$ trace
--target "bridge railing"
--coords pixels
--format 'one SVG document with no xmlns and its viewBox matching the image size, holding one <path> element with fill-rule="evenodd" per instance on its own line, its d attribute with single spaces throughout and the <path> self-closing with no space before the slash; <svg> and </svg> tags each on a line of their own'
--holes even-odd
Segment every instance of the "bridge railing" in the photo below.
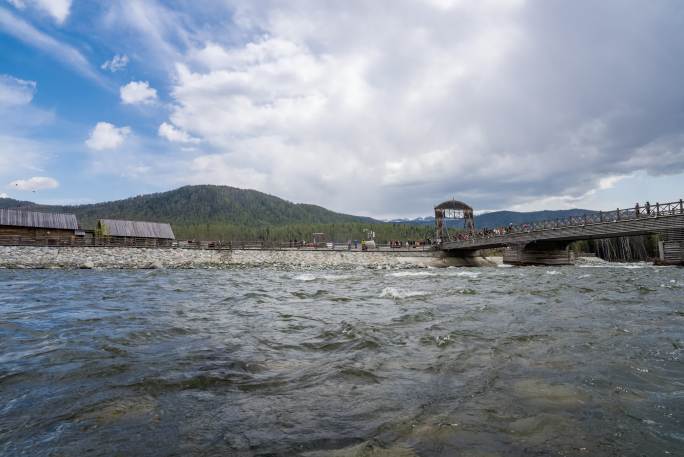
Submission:
<svg viewBox="0 0 684 457">
<path fill-rule="evenodd" d="M 494 229 L 483 229 L 474 234 L 460 233 L 453 235 L 450 241 L 472 241 L 505 236 L 509 234 L 522 233 L 582 226 L 593 224 L 612 223 L 622 221 L 684 214 L 684 200 L 679 200 L 674 202 L 650 204 L 649 202 L 642 204 L 637 203 L 633 208 L 618 209 L 611 211 L 600 211 L 559 219 L 541 221 L 511 225 Z"/>
</svg>

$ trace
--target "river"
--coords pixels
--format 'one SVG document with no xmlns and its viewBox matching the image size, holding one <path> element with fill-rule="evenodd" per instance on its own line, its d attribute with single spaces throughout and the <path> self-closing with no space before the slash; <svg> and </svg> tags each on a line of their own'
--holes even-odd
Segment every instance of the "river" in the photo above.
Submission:
<svg viewBox="0 0 684 457">
<path fill-rule="evenodd" d="M 643 264 L 554 267 L 408 269 L 307 269 L 272 267 L 205 270 L 0 270 L 0 455 L 63 456 L 481 456 L 563 455 L 612 456 L 684 455 L 684 269 L 655 267 Z"/>
</svg>

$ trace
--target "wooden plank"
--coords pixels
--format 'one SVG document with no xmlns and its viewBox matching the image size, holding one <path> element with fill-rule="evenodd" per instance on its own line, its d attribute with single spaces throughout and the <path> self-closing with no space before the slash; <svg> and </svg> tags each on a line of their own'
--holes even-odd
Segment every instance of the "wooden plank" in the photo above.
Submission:
<svg viewBox="0 0 684 457">
<path fill-rule="evenodd" d="M 9 226 L 56 229 L 75 230 L 79 228 L 75 214 L 55 213 L 46 213 L 22 210 L 0 209 L 0 226 Z"/>
<path fill-rule="evenodd" d="M 107 236 L 126 237 L 150 238 L 167 239 L 175 239 L 175 236 L 169 223 L 162 223 L 139 221 L 102 219 L 98 221 L 98 227 L 102 232 L 102 234 Z"/>
</svg>

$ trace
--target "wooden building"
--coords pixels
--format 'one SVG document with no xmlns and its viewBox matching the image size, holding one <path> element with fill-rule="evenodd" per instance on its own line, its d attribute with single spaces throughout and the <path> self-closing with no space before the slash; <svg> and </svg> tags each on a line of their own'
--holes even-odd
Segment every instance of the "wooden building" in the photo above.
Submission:
<svg viewBox="0 0 684 457">
<path fill-rule="evenodd" d="M 95 232 L 97 236 L 128 239 L 136 244 L 165 245 L 170 245 L 175 238 L 172 228 L 169 223 L 162 223 L 124 220 L 100 219 L 97 223 L 97 227 Z"/>
<path fill-rule="evenodd" d="M 79 229 L 77 218 L 74 214 L 36 212 L 19 209 L 0 209 L 0 238 L 5 242 L 12 242 L 48 244 L 52 241 L 58 242 L 72 239 L 83 234 Z"/>
</svg>

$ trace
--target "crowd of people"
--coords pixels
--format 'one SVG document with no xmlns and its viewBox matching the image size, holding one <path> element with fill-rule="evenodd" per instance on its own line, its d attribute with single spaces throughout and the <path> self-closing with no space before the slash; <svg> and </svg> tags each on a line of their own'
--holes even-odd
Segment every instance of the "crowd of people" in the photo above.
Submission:
<svg viewBox="0 0 684 457">
<path fill-rule="evenodd" d="M 450 234 L 450 238 L 453 240 L 464 241 L 475 239 L 490 238 L 496 236 L 502 236 L 511 233 L 528 232 L 532 230 L 532 226 L 528 224 L 524 224 L 519 226 L 515 226 L 512 224 L 506 227 L 488 228 L 481 229 L 475 232 L 459 232 L 454 234 Z"/>
<path fill-rule="evenodd" d="M 397 240 L 391 240 L 388 242 L 388 246 L 393 249 L 398 248 L 404 248 L 408 249 L 411 248 L 415 248 L 423 246 L 427 246 L 431 245 L 431 241 L 429 238 L 424 240 L 409 240 L 405 241 Z"/>
</svg>

